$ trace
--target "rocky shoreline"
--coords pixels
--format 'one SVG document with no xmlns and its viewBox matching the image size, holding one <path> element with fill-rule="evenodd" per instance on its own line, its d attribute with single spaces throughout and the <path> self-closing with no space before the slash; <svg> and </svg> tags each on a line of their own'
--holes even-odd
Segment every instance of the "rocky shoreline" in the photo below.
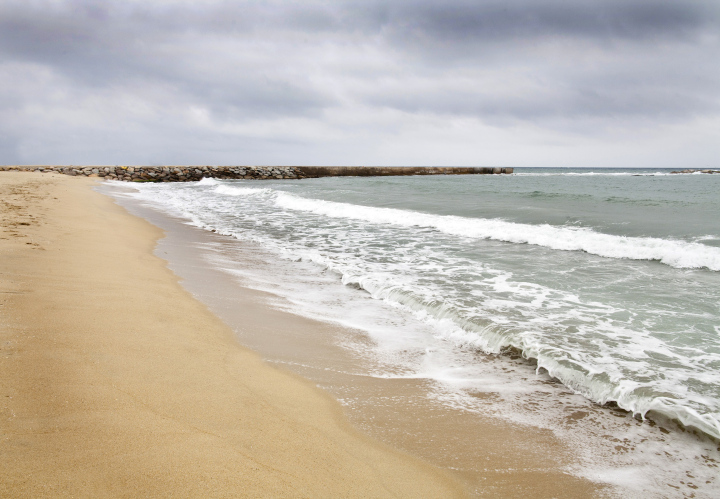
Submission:
<svg viewBox="0 0 720 499">
<path fill-rule="evenodd" d="M 296 179 L 335 176 L 394 176 L 417 175 L 498 174 L 513 174 L 513 168 L 485 167 L 357 167 L 305 167 L 283 166 L 270 167 L 266 166 L 87 166 L 0 166 L 0 171 L 23 171 L 54 172 L 74 176 L 100 177 L 120 181 L 149 182 L 174 182 L 197 181 L 203 178 L 234 179 Z"/>
</svg>

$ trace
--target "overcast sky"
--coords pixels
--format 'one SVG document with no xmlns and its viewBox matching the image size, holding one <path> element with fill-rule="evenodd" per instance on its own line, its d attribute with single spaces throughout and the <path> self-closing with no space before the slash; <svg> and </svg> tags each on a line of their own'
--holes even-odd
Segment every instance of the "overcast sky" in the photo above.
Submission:
<svg viewBox="0 0 720 499">
<path fill-rule="evenodd" d="M 203 164 L 543 166 L 720 168 L 720 0 L 496 0 L 166 1 L 1 0 L 0 5 L 0 164 Z"/>
</svg>

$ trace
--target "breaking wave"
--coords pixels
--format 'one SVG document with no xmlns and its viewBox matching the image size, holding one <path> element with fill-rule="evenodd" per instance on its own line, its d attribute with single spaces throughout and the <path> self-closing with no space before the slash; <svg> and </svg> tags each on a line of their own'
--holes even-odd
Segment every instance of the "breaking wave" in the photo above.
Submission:
<svg viewBox="0 0 720 499">
<path fill-rule="evenodd" d="M 436 215 L 391 208 L 372 207 L 299 197 L 285 192 L 278 192 L 275 202 L 277 206 L 286 209 L 304 211 L 331 217 L 340 217 L 380 224 L 389 224 L 408 227 L 414 226 L 435 229 L 444 233 L 468 238 L 485 239 L 521 244 L 528 244 L 566 251 L 581 251 L 607 258 L 657 261 L 675 268 L 692 269 L 705 268 L 714 271 L 720 271 L 720 249 L 695 242 L 647 237 L 630 237 L 600 233 L 587 228 L 524 224 L 495 219 L 469 218 L 454 216 Z"/>
</svg>

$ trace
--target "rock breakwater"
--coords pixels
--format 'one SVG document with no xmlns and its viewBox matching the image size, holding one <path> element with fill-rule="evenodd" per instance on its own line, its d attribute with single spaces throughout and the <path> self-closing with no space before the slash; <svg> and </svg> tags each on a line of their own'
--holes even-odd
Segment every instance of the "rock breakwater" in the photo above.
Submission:
<svg viewBox="0 0 720 499">
<path fill-rule="evenodd" d="M 364 176 L 397 176 L 420 175 L 451 175 L 474 174 L 509 174 L 513 173 L 513 168 L 503 167 L 350 167 L 346 166 L 338 167 L 316 166 L 297 167 L 308 177 Z"/>
<path fill-rule="evenodd" d="M 191 167 L 183 166 L 118 166 L 114 167 L 100 166 L 79 167 L 71 166 L 40 166 L 38 167 L 0 167 L 0 170 L 27 170 L 43 172 L 54 172 L 74 176 L 93 176 L 122 181 L 149 182 L 172 182 L 197 181 L 203 178 L 236 179 L 290 179 L 305 178 L 304 174 L 294 167 L 264 167 L 244 166 L 240 167 L 196 166 Z"/>
<path fill-rule="evenodd" d="M 386 176 L 431 175 L 484 174 L 513 174 L 513 168 L 484 167 L 345 167 L 245 166 L 88 166 L 0 166 L 0 170 L 52 172 L 75 176 L 90 176 L 122 181 L 147 182 L 174 182 L 197 181 L 203 178 L 234 179 L 295 179 L 337 176 Z"/>
</svg>

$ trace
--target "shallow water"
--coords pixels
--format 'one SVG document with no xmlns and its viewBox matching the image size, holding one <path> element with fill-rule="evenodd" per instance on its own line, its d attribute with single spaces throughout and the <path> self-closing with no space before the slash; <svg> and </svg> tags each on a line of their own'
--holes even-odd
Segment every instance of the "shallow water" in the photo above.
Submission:
<svg viewBox="0 0 720 499">
<path fill-rule="evenodd" d="M 366 374 L 379 379 L 419 379 L 429 381 L 427 397 L 439 403 L 469 412 L 488 412 L 524 424 L 546 427 L 571 439 L 573 426 L 607 427 L 608 416 L 597 415 L 573 397 L 562 425 L 538 392 L 556 400 L 564 390 L 526 364 L 517 366 L 508 355 L 519 351 L 573 391 L 599 403 L 612 402 L 639 415 L 663 415 L 716 438 L 720 435 L 720 230 L 718 226 L 720 176 L 676 175 L 652 171 L 606 171 L 530 170 L 510 176 L 479 176 L 335 178 L 294 181 L 206 181 L 190 184 L 141 185 L 134 197 L 205 228 L 252 243 L 258 263 L 251 268 L 241 264 L 249 245 L 237 253 L 209 246 L 204 250 L 215 266 L 237 277 L 245 284 L 284 297 L 278 305 L 301 314 L 342 324 L 363 334 L 335 340 L 338 345 L 362 360 Z M 618 479 L 617 467 L 627 468 L 632 463 L 645 463 L 642 474 L 653 468 L 651 483 L 666 481 L 650 458 L 666 450 L 651 451 L 646 441 L 660 442 L 657 431 L 627 421 L 609 430 L 612 438 L 625 437 L 634 451 L 626 458 L 608 448 L 609 475 L 584 468 L 584 475 L 611 482 Z M 712 442 L 677 433 L 668 438 L 676 439 L 672 460 L 686 471 L 713 478 L 713 468 L 699 458 L 712 450 Z M 491 405 L 483 402 L 487 393 L 503 395 Z M 714 480 L 706 479 L 698 494 L 715 487 Z"/>
</svg>

